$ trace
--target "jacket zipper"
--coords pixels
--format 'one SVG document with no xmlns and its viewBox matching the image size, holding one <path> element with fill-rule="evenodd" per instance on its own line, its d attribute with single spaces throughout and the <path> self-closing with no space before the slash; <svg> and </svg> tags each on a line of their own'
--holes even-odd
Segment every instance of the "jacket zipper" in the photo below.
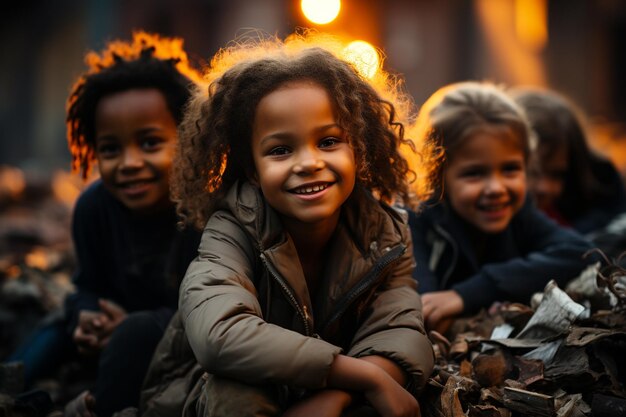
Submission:
<svg viewBox="0 0 626 417">
<path fill-rule="evenodd" d="M 347 309 L 354 300 L 374 284 L 385 269 L 391 264 L 399 259 L 406 252 L 406 246 L 401 244 L 386 252 L 360 282 L 347 293 L 340 301 L 335 309 L 335 311 L 321 328 L 324 330 L 334 321 L 338 319 Z"/>
<path fill-rule="evenodd" d="M 269 272 L 279 284 L 287 297 L 303 322 L 306 336 L 313 336 L 308 322 L 308 313 L 306 307 L 302 308 L 300 306 L 292 292 L 282 277 L 275 269 L 273 265 L 267 259 L 263 253 L 261 252 L 260 257 L 263 263 Z"/>
<path fill-rule="evenodd" d="M 435 228 L 439 233 L 442 237 L 450 243 L 453 251 L 453 260 L 450 264 L 439 286 L 439 289 L 446 289 L 445 284 L 446 285 L 458 260 L 458 254 L 459 250 L 457 245 L 455 241 L 451 237 L 449 233 L 444 229 L 438 225 L 435 225 Z"/>
</svg>

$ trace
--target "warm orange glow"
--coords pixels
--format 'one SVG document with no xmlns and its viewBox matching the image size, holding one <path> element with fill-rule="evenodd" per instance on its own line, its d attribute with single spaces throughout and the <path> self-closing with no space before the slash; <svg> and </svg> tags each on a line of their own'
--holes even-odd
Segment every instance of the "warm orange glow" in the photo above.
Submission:
<svg viewBox="0 0 626 417">
<path fill-rule="evenodd" d="M 532 50 L 537 51 L 542 50 L 546 45 L 548 36 L 547 19 L 547 4 L 546 0 L 515 0 L 515 23 L 516 35 L 521 43 Z"/>
<path fill-rule="evenodd" d="M 626 180 L 626 134 L 623 133 L 626 131 L 626 126 L 620 123 L 596 122 L 590 126 L 589 143 L 592 149 L 611 160 L 616 166 Z"/>
<path fill-rule="evenodd" d="M 50 260 L 46 252 L 43 248 L 36 248 L 25 256 L 25 264 L 29 267 L 41 270 L 45 270 L 49 269 L 50 264 Z"/>
<path fill-rule="evenodd" d="M 543 61 L 538 52 L 525 47 L 518 39 L 514 29 L 516 12 L 514 2 L 486 0 L 475 0 L 474 5 L 476 9 L 476 14 L 486 41 L 487 50 L 491 57 L 492 62 L 489 69 L 489 76 L 497 80 L 513 85 L 528 85 L 543 86 L 547 85 L 547 79 Z M 536 0 L 526 0 L 531 3 Z"/>
<path fill-rule="evenodd" d="M 301 0 L 301 7 L 306 18 L 312 22 L 318 24 L 325 24 L 329 23 L 335 19 L 339 13 L 341 6 L 340 0 Z"/>
<path fill-rule="evenodd" d="M 12 265 L 7 268 L 4 271 L 6 278 L 11 279 L 16 279 L 20 277 L 22 273 L 22 269 L 17 265 Z"/>
<path fill-rule="evenodd" d="M 348 61 L 355 65 L 355 66 L 361 75 L 367 78 L 372 78 L 377 72 L 380 67 L 380 58 L 376 49 L 366 41 L 356 40 L 347 45 L 343 51 L 343 57 Z"/>
<path fill-rule="evenodd" d="M 12 199 L 17 199 L 25 189 L 26 183 L 23 172 L 18 168 L 7 166 L 0 166 L 0 199 L 3 198 L 8 197 Z"/>
<path fill-rule="evenodd" d="M 69 207 L 73 207 L 73 206 L 84 186 L 80 179 L 71 173 L 60 170 L 55 172 L 52 179 L 52 188 L 54 196 L 57 200 L 62 202 Z"/>
</svg>

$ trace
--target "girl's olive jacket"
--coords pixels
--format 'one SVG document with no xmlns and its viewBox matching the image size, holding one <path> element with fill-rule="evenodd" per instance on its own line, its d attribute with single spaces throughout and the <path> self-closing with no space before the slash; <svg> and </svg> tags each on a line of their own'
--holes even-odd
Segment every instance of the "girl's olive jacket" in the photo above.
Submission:
<svg viewBox="0 0 626 417">
<path fill-rule="evenodd" d="M 407 387 L 416 393 L 426 382 L 433 368 L 433 350 L 424 332 L 420 300 L 412 274 L 414 266 L 410 234 L 404 214 L 379 202 L 358 186 L 343 206 L 339 224 L 331 240 L 323 275 L 316 297 L 311 298 L 293 241 L 285 232 L 277 212 L 268 206 L 257 187 L 239 182 L 232 187 L 221 205 L 206 224 L 197 258 L 190 264 L 180 289 L 179 307 L 187 338 L 198 362 L 206 372 L 250 383 L 274 383 L 308 389 L 323 389 L 332 362 L 339 352 L 354 357 L 381 355 L 397 363 L 409 377 Z"/>
</svg>

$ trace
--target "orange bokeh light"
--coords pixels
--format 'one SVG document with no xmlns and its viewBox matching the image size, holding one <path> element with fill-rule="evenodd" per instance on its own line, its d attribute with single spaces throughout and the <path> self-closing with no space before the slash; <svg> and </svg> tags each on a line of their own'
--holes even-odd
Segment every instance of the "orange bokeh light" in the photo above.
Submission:
<svg viewBox="0 0 626 417">
<path fill-rule="evenodd" d="M 343 52 L 344 59 L 354 64 L 361 75 L 367 78 L 372 78 L 376 73 L 380 67 L 380 58 L 377 49 L 367 42 L 360 40 L 352 42 L 346 46 Z"/>
<path fill-rule="evenodd" d="M 340 0 L 301 0 L 301 7 L 306 18 L 312 22 L 318 24 L 326 24 L 331 22 L 338 16 L 341 6 Z"/>
</svg>

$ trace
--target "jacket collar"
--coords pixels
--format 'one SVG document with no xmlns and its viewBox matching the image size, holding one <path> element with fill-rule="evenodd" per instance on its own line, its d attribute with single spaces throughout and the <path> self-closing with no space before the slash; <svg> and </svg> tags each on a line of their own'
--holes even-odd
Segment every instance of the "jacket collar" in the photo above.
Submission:
<svg viewBox="0 0 626 417">
<path fill-rule="evenodd" d="M 469 263 L 475 272 L 479 270 L 481 266 L 486 260 L 479 260 L 476 255 L 475 244 L 470 238 L 470 234 L 474 232 L 472 226 L 453 211 L 444 199 L 439 203 L 424 210 L 425 220 L 435 226 L 435 230 L 439 228 L 445 231 L 444 237 L 439 230 L 438 234 L 449 242 L 449 237 L 455 240 L 449 244 L 458 246 L 459 255 L 464 257 Z M 518 253 L 517 244 L 514 234 L 514 225 L 523 212 L 528 211 L 532 205 L 532 202 L 527 195 L 521 211 L 515 214 L 508 227 L 504 231 L 486 237 L 485 247 L 488 252 L 486 255 L 490 262 L 509 259 L 514 254 Z"/>
<path fill-rule="evenodd" d="M 403 239 L 401 227 L 401 214 L 388 207 L 384 207 L 368 192 L 357 186 L 343 207 L 340 221 L 331 241 L 328 260 L 324 274 L 325 278 L 318 291 L 318 300 L 312 300 L 307 288 L 303 271 L 298 258 L 294 243 L 284 229 L 278 213 L 265 201 L 258 187 L 246 182 L 237 182 L 230 189 L 221 207 L 230 211 L 243 226 L 263 256 L 268 260 L 291 290 L 298 304 L 312 312 L 315 304 L 315 315 L 320 318 L 329 316 L 330 310 L 345 293 L 355 286 L 385 252 L 401 243 Z"/>
</svg>

